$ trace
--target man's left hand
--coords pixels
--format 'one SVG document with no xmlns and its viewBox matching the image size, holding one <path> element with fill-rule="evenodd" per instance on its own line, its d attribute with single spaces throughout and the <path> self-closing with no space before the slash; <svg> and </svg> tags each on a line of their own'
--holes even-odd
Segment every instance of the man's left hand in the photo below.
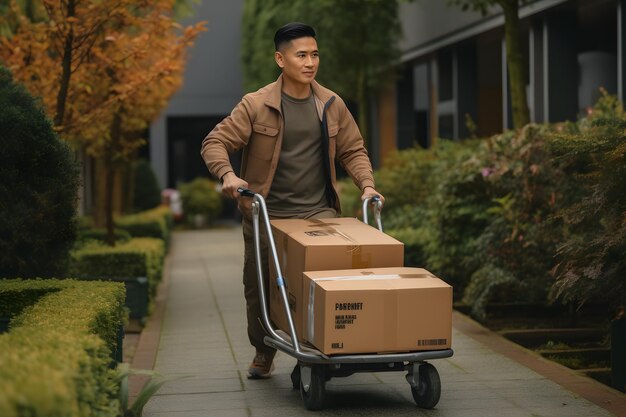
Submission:
<svg viewBox="0 0 626 417">
<path fill-rule="evenodd" d="M 371 199 L 375 197 L 379 197 L 382 203 L 384 204 L 385 200 L 384 196 L 376 191 L 374 188 L 370 187 L 366 187 L 363 191 L 361 198 L 362 201 L 368 198 Z"/>
</svg>

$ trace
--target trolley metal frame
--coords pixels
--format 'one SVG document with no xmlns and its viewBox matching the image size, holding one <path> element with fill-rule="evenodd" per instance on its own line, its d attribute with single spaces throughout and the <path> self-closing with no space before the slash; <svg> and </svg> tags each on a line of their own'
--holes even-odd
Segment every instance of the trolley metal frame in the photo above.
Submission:
<svg viewBox="0 0 626 417">
<path fill-rule="evenodd" d="M 294 389 L 299 388 L 305 407 L 311 410 L 317 410 L 323 408 L 325 396 L 325 382 L 334 377 L 348 376 L 358 372 L 407 371 L 406 380 L 410 385 L 414 400 L 421 408 L 433 408 L 439 401 L 441 389 L 439 376 L 434 366 L 428 363 L 429 360 L 447 358 L 453 355 L 453 349 L 386 354 L 360 354 L 328 356 L 310 349 L 303 350 L 297 337 L 294 323 L 289 306 L 286 285 L 279 262 L 265 201 L 261 195 L 250 190 L 241 188 L 237 190 L 243 197 L 252 198 L 252 219 L 259 292 L 263 323 L 268 334 L 264 339 L 265 344 L 296 358 L 298 362 L 291 377 Z M 272 325 L 268 312 L 265 283 L 262 267 L 260 244 L 260 216 L 262 216 L 266 229 L 269 249 L 277 274 L 276 281 L 289 327 L 289 334 L 280 334 Z M 383 230 L 381 216 L 382 202 L 377 198 L 363 200 L 363 221 L 368 224 L 368 209 L 370 205 L 374 206 L 375 221 L 379 230 Z"/>
</svg>

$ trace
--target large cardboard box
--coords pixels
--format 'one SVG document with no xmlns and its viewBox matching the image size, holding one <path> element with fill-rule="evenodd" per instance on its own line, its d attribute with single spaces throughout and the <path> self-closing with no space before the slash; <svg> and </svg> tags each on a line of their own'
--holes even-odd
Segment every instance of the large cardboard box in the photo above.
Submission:
<svg viewBox="0 0 626 417">
<path fill-rule="evenodd" d="M 426 270 L 419 268 L 380 268 L 372 269 L 305 272 L 303 282 L 307 304 L 307 316 L 306 339 L 325 354 L 347 354 L 439 350 L 451 347 L 452 287 Z"/>
<path fill-rule="evenodd" d="M 299 219 L 279 220 L 272 220 L 271 223 L 280 265 L 288 286 L 288 296 L 291 313 L 293 317 L 299 340 L 304 338 L 304 309 L 302 279 L 304 271 L 403 266 L 404 259 L 404 244 L 355 218 L 332 218 L 304 220 Z M 289 331 L 286 315 L 275 278 L 276 272 L 270 259 L 270 278 L 269 291 L 270 315 L 274 323 L 283 330 Z"/>
</svg>

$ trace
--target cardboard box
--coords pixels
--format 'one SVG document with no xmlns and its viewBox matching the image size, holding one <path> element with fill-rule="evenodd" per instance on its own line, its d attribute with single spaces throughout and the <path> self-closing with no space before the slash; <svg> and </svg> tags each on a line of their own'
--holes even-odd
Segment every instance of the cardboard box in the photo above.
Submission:
<svg viewBox="0 0 626 417">
<path fill-rule="evenodd" d="M 308 302 L 306 339 L 325 354 L 347 354 L 439 350 L 451 347 L 452 287 L 422 268 L 382 268 L 376 269 L 305 272 L 303 284 Z"/>
<path fill-rule="evenodd" d="M 288 296 L 290 308 L 299 339 L 303 339 L 305 321 L 303 297 L 302 274 L 306 271 L 402 266 L 404 261 L 404 244 L 355 218 L 332 218 L 304 220 L 299 219 L 279 220 L 272 220 L 271 223 L 280 265 L 288 286 Z M 289 331 L 286 315 L 275 280 L 276 272 L 270 258 L 270 280 L 269 291 L 270 315 L 274 323 L 282 330 Z"/>
</svg>

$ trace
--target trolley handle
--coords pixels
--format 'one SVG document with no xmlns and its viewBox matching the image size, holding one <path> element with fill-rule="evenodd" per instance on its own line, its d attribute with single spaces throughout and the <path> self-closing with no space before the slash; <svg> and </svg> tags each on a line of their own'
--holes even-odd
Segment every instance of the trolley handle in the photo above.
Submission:
<svg viewBox="0 0 626 417">
<path fill-rule="evenodd" d="M 240 187 L 241 188 L 237 188 L 237 192 L 238 192 L 242 195 L 240 196 L 247 197 L 254 198 L 254 197 L 256 193 L 248 189 Z"/>
<path fill-rule="evenodd" d="M 381 199 L 378 195 L 373 197 L 364 199 L 362 207 L 363 217 L 363 222 L 369 225 L 368 216 L 368 209 L 370 205 L 372 205 L 375 219 L 378 228 L 382 233 L 383 229 L 381 215 L 382 208 L 383 204 Z"/>
<path fill-rule="evenodd" d="M 242 197 L 254 198 L 251 206 L 252 212 L 252 222 L 256 264 L 260 303 L 263 322 L 268 332 L 273 338 L 293 347 L 294 351 L 298 354 L 302 354 L 296 333 L 295 326 L 289 304 L 286 287 L 286 283 L 281 271 L 281 267 L 279 262 L 268 213 L 265 200 L 261 194 L 242 187 L 236 188 Z M 265 284 L 263 273 L 261 253 L 260 229 L 261 217 L 264 223 L 267 239 L 268 250 L 277 274 L 276 281 L 289 326 L 289 333 L 291 337 L 291 344 L 282 338 L 273 328 L 270 320 L 268 311 Z"/>
</svg>

